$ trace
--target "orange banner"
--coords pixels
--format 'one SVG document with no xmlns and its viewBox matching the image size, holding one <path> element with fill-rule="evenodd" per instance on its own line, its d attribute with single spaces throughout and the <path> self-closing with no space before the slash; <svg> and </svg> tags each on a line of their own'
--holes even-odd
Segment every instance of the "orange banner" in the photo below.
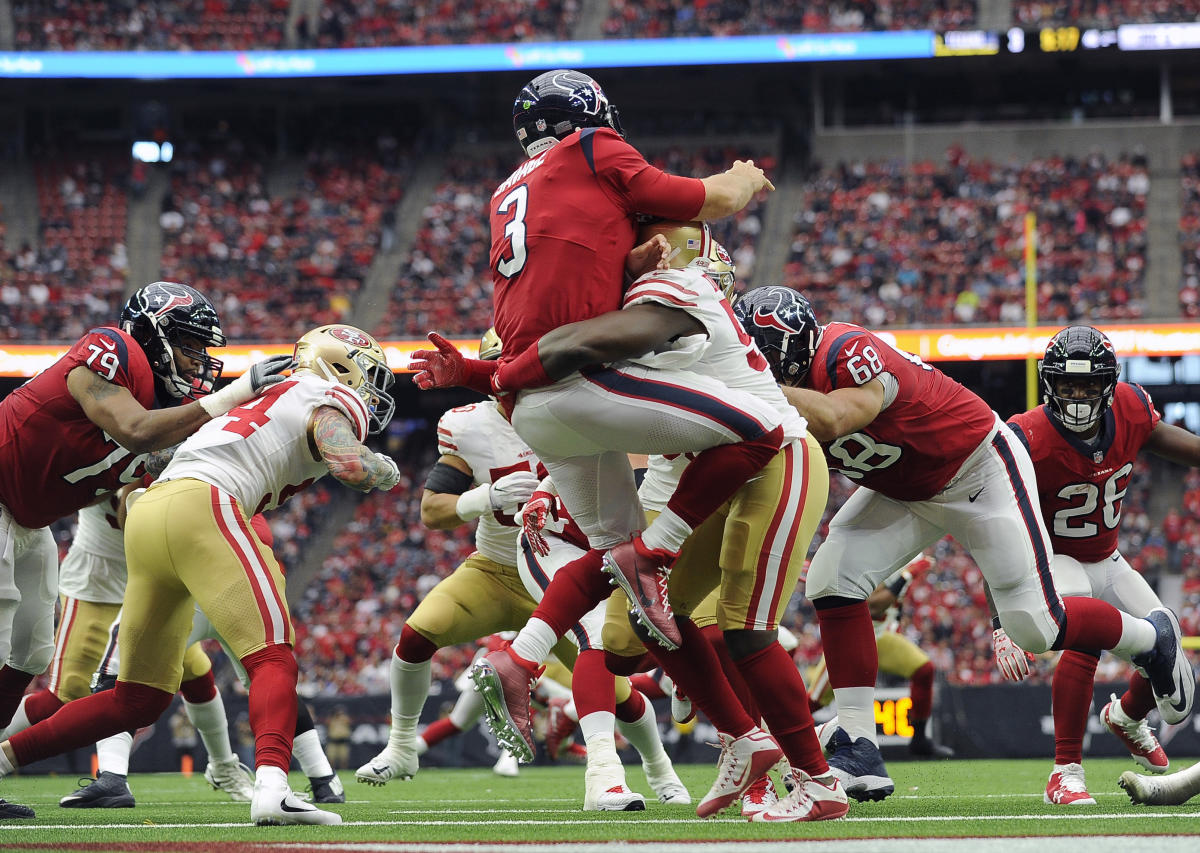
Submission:
<svg viewBox="0 0 1200 853">
<path fill-rule="evenodd" d="M 1018 360 L 1042 354 L 1049 339 L 1062 326 L 1040 326 L 1034 329 L 1019 327 L 955 327 L 882 331 L 877 333 L 897 347 L 915 354 L 928 361 Z M 1168 356 L 1200 353 L 1200 323 L 1165 323 L 1099 327 L 1109 336 L 1120 355 Z M 0 345 L 0 376 L 28 377 L 50 365 L 67 351 L 67 345 Z M 212 352 L 225 363 L 224 376 L 238 376 L 257 360 L 272 355 L 291 352 L 291 344 L 231 345 Z M 407 372 L 411 352 L 431 346 L 424 340 L 396 340 L 382 342 L 390 365 L 398 372 Z M 452 341 L 465 356 L 474 357 L 478 351 L 478 338 Z"/>
</svg>

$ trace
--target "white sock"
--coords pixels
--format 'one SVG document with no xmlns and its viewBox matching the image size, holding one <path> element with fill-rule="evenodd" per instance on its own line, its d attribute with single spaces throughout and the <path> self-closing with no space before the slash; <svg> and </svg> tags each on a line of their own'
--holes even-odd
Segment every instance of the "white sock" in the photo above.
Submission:
<svg viewBox="0 0 1200 853">
<path fill-rule="evenodd" d="M 334 772 L 322 747 L 316 729 L 311 729 L 295 737 L 293 743 L 293 754 L 305 775 L 311 778 L 327 777 Z"/>
<path fill-rule="evenodd" d="M 0 735 L 0 741 L 5 740 L 19 732 L 27 728 L 32 724 L 26 713 L 26 703 L 30 694 L 26 694 L 22 698 L 15 712 L 9 725 Z"/>
<path fill-rule="evenodd" d="M 15 765 L 8 759 L 3 750 L 0 750 L 0 779 L 8 776 L 15 772 Z"/>
<path fill-rule="evenodd" d="M 1112 652 L 1118 654 L 1138 655 L 1148 651 L 1153 648 L 1157 640 L 1157 631 L 1154 625 L 1146 620 L 1134 617 L 1120 610 L 1122 625 L 1122 633 L 1117 645 L 1113 647 Z"/>
<path fill-rule="evenodd" d="M 616 750 L 614 737 L 611 730 L 607 732 L 596 732 L 591 737 L 585 736 L 587 743 L 587 764 L 589 768 L 598 768 L 604 766 L 610 766 L 623 767 Z M 605 712 L 597 712 L 596 714 L 586 715 L 585 720 L 593 716 L 601 715 Z M 611 723 L 613 715 L 608 715 Z M 624 781 L 622 772 L 622 782 Z"/>
<path fill-rule="evenodd" d="M 692 527 L 668 508 L 664 508 L 660 514 L 649 525 L 641 537 L 644 545 L 651 549 L 663 549 L 672 553 L 678 553 L 687 539 L 693 531 Z"/>
<path fill-rule="evenodd" d="M 580 722 L 577 707 L 573 698 L 563 707 L 563 714 L 577 723 Z"/>
<path fill-rule="evenodd" d="M 1200 793 L 1200 762 L 1180 771 L 1159 778 L 1160 783 L 1184 792 L 1190 797 Z"/>
<path fill-rule="evenodd" d="M 552 648 L 558 641 L 559 637 L 547 623 L 538 618 L 531 618 L 521 630 L 512 642 L 512 651 L 520 657 L 540 665 L 549 655 Z"/>
<path fill-rule="evenodd" d="M 876 744 L 874 705 L 874 687 L 848 687 L 833 689 L 838 712 L 839 725 L 845 730 L 852 740 L 863 737 Z"/>
<path fill-rule="evenodd" d="M 484 706 L 482 695 L 472 689 L 468 688 L 460 694 L 448 717 L 450 721 L 460 732 L 465 731 L 473 727 L 483 714 Z"/>
<path fill-rule="evenodd" d="M 416 755 L 421 756 L 428 752 L 429 746 L 423 736 L 419 736 L 416 740 Z"/>
<path fill-rule="evenodd" d="M 608 742 L 613 742 L 613 734 L 615 727 L 615 714 L 611 712 L 599 711 L 586 714 L 579 722 L 580 730 L 588 747 L 590 757 L 593 739 L 602 739 L 607 738 Z M 615 753 L 615 742 L 613 748 Z"/>
<path fill-rule="evenodd" d="M 121 732 L 96 742 L 96 748 L 98 763 L 98 772 L 109 772 L 128 776 L 130 755 L 132 750 L 133 738 L 129 732 Z"/>
<path fill-rule="evenodd" d="M 210 762 L 223 763 L 235 758 L 230 741 L 227 717 L 221 696 L 219 691 L 210 701 L 195 704 L 184 700 L 184 707 L 187 717 L 198 732 L 207 751 Z"/>
<path fill-rule="evenodd" d="M 389 745 L 401 748 L 411 748 L 419 718 L 430 689 L 431 661 L 409 662 L 392 653 L 389 674 L 391 698 L 391 730 L 389 736 Z"/>
<path fill-rule="evenodd" d="M 281 769 L 272 765 L 261 765 L 256 768 L 256 789 L 260 782 L 265 786 L 267 785 L 278 788 L 280 787 L 290 789 L 286 773 Z"/>
<path fill-rule="evenodd" d="M 662 744 L 655 711 L 650 701 L 646 699 L 643 715 L 634 722 L 617 721 L 618 728 L 640 754 L 645 765 L 657 766 L 664 761 L 669 761 Z"/>
</svg>

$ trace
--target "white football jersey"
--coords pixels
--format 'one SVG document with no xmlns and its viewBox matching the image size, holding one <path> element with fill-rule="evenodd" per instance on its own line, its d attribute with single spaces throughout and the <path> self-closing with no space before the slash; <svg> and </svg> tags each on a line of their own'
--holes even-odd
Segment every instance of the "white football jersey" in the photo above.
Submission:
<svg viewBox="0 0 1200 853">
<path fill-rule="evenodd" d="M 771 404 L 783 415 L 784 443 L 805 438 L 807 423 L 787 401 L 774 379 L 766 360 L 736 318 L 723 294 L 699 269 L 686 268 L 679 270 L 654 271 L 639 278 L 626 292 L 623 307 L 646 303 L 656 303 L 686 311 L 706 327 L 707 339 L 697 335 L 684 337 L 675 342 L 678 348 L 637 360 L 652 366 L 683 366 L 656 361 L 674 353 L 686 357 L 688 369 L 719 380 L 729 387 L 744 391 Z M 651 455 L 646 476 L 639 491 L 644 509 L 658 512 L 665 508 L 689 459 L 685 455 L 668 459 Z"/>
<path fill-rule="evenodd" d="M 309 425 L 312 412 L 325 405 L 342 412 L 350 421 L 359 442 L 365 439 L 368 427 L 368 411 L 365 402 L 352 390 L 304 370 L 279 383 L 269 386 L 260 396 L 205 424 L 181 445 L 158 480 L 162 481 L 191 478 L 206 482 L 235 497 L 247 517 L 276 507 L 329 472 L 328 467 L 309 440 Z"/>
<path fill-rule="evenodd" d="M 467 463 L 472 472 L 475 485 L 490 484 L 508 474 L 518 471 L 537 472 L 539 462 L 531 449 L 519 438 L 509 422 L 500 414 L 495 401 L 489 400 L 448 410 L 439 421 L 437 431 L 440 454 L 458 456 Z M 519 529 L 513 516 L 491 511 L 480 516 L 475 536 L 476 548 L 479 553 L 498 564 L 515 567 Z"/>
<path fill-rule="evenodd" d="M 127 577 L 123 531 L 117 527 L 115 492 L 100 503 L 79 509 L 76 534 L 69 549 L 60 566 L 59 591 L 61 595 L 96 603 L 119 603 L 123 600 Z"/>
</svg>

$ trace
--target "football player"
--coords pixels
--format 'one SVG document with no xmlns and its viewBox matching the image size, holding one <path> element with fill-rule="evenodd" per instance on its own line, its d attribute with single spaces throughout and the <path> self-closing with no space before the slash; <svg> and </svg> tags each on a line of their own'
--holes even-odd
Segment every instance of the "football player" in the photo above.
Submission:
<svg viewBox="0 0 1200 853">
<path fill-rule="evenodd" d="M 1052 566 L 1055 586 L 1062 596 L 1093 596 L 1140 618 L 1164 609 L 1160 598 L 1117 549 L 1122 503 L 1138 453 L 1143 449 L 1184 466 L 1200 466 L 1200 437 L 1162 421 L 1148 394 L 1138 385 L 1118 381 L 1120 370 L 1112 343 L 1094 327 L 1078 325 L 1062 329 L 1052 338 L 1039 365 L 1039 379 L 1044 405 L 1013 417 L 1008 424 L 1027 447 L 1037 475 L 1042 515 L 1055 551 Z M 1100 648 L 1064 650 L 1054 672 L 1052 709 L 1055 723 L 1055 762 L 1045 793 L 1045 802 L 1066 805 L 1095 805 L 1087 790 L 1082 763 L 1082 749 Z M 1123 696 L 1112 698 L 1099 714 L 1104 725 L 1125 744 L 1134 761 L 1151 773 L 1165 773 L 1170 761 L 1145 720 L 1156 704 L 1153 687 L 1143 674 L 1135 671 Z M 1009 677 L 1022 677 L 1029 671 L 1024 655 L 1016 655 L 1017 668 L 1002 669 Z"/>
<path fill-rule="evenodd" d="M 158 281 L 136 291 L 124 306 L 118 326 L 91 329 L 60 359 L 0 402 L 0 725 L 8 726 L 29 682 L 46 668 L 53 655 L 54 606 L 57 595 L 57 548 L 47 525 L 140 478 L 148 452 L 172 446 L 275 381 L 291 360 L 285 357 L 263 360 L 223 389 L 211 393 L 222 366 L 206 349 L 226 345 L 217 314 L 209 299 L 186 285 Z M 33 816 L 29 808 L 0 802 L 0 818 Z"/>
<path fill-rule="evenodd" d="M 1189 767 L 1164 776 L 1147 776 L 1124 770 L 1119 780 L 1119 784 L 1127 793 L 1133 803 L 1148 805 L 1181 805 L 1200 793 L 1200 762 Z"/>
<path fill-rule="evenodd" d="M 394 378 L 375 339 L 352 326 L 332 325 L 316 328 L 297 341 L 294 374 L 208 424 L 181 445 L 162 474 L 129 511 L 125 537 L 129 579 L 119 639 L 122 656 L 116 687 L 67 704 L 55 715 L 0 744 L 0 775 L 8 775 L 17 767 L 127 729 L 152 723 L 168 706 L 180 683 L 184 650 L 192 627 L 194 604 L 199 604 L 250 676 L 250 719 L 256 746 L 256 782 L 250 813 L 255 824 L 340 824 L 340 815 L 318 809 L 294 796 L 287 783 L 296 719 L 296 661 L 291 648 L 293 634 L 279 565 L 248 522 L 255 513 L 274 508 L 327 473 L 358 491 L 393 488 L 400 476 L 394 461 L 363 446 L 368 433 L 380 431 L 390 419 L 395 405 L 387 392 Z"/>
<path fill-rule="evenodd" d="M 421 520 L 430 529 L 452 529 L 477 520 L 474 552 L 426 595 L 405 623 L 390 661 L 391 725 L 387 747 L 356 771 L 357 781 L 380 786 L 394 778 L 408 779 L 417 773 L 420 748 L 416 728 L 430 689 L 431 659 L 437 650 L 521 627 L 537 607 L 516 572 L 517 530 L 514 515 L 537 487 L 539 461 L 501 413 L 494 399 L 447 410 L 438 421 L 437 432 L 440 456 L 428 476 L 421 502 Z M 480 343 L 481 359 L 498 359 L 503 344 L 492 329 Z M 558 645 L 559 658 L 569 665 L 575 662 L 575 648 L 565 640 Z"/>
<path fill-rule="evenodd" d="M 669 358 L 655 366 L 630 364 L 588 375 L 553 374 L 539 357 L 539 339 L 568 324 L 620 308 L 630 252 L 635 246 L 635 212 L 683 220 L 720 218 L 738 212 L 760 190 L 774 188 L 754 163 L 737 161 L 728 171 L 702 179 L 671 176 L 652 166 L 625 140 L 616 110 L 595 80 L 577 71 L 555 70 L 539 75 L 519 92 L 513 107 L 514 131 L 529 159 L 499 185 L 489 202 L 495 326 L 507 350 L 499 364 L 465 360 L 446 342 L 434 334 L 437 350 L 416 353 L 417 382 L 423 387 L 462 384 L 503 394 L 514 428 L 546 466 L 593 550 L 566 572 L 583 594 L 564 604 L 555 593 L 543 599 L 538 620 L 545 625 L 537 644 L 521 644 L 516 652 L 524 661 L 543 659 L 556 639 L 607 594 L 602 567 L 633 590 L 635 606 L 659 642 L 674 648 L 680 638 L 658 581 L 690 532 L 775 454 L 782 442 L 778 416 L 753 398 L 681 369 Z M 700 453 L 666 512 L 634 539 L 645 526 L 626 453 L 690 452 Z M 658 264 L 661 242 L 636 253 L 636 275 Z M 536 667 L 508 668 L 509 680 L 525 679 Z M 693 320 L 686 334 L 702 331 Z"/>
<path fill-rule="evenodd" d="M 856 800 L 880 800 L 895 790 L 875 743 L 874 690 L 879 662 L 867 597 L 880 582 L 949 532 L 967 547 L 989 585 L 1001 624 L 1017 646 L 1035 653 L 1052 649 L 1113 649 L 1147 670 L 1163 718 L 1179 720 L 1191 712 L 1195 676 L 1181 650 L 1178 623 L 1169 611 L 1157 609 L 1141 620 L 1095 598 L 1058 596 L 1051 572 L 1049 535 L 1033 501 L 1037 491 L 1033 466 L 1025 446 L 980 398 L 912 354 L 902 352 L 860 326 L 837 322 L 820 327 L 805 297 L 787 287 L 764 287 L 745 294 L 735 309 L 745 328 L 793 386 L 784 390 L 824 447 L 829 464 L 860 485 L 830 522 L 828 536 L 814 554 L 805 589 L 817 612 L 829 674 L 838 706 L 840 728 L 832 735 L 830 764 Z"/>
</svg>

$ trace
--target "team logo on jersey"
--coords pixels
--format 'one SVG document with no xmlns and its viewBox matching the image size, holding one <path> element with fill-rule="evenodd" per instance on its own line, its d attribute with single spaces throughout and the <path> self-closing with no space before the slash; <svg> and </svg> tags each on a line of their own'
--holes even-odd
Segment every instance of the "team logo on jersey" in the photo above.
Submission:
<svg viewBox="0 0 1200 853">
<path fill-rule="evenodd" d="M 160 284 L 152 286 L 146 296 L 147 302 L 155 316 L 161 316 L 177 307 L 187 307 L 193 305 L 194 300 L 191 294 L 181 289 L 176 289 Z"/>
<path fill-rule="evenodd" d="M 355 330 L 345 327 L 334 327 L 329 330 L 329 334 L 338 339 L 353 346 L 367 348 L 371 347 L 371 341 Z"/>
<path fill-rule="evenodd" d="M 776 313 L 759 307 L 752 316 L 754 324 L 765 328 L 775 328 L 787 334 L 798 334 L 803 330 L 788 325 L 783 322 Z"/>
</svg>

